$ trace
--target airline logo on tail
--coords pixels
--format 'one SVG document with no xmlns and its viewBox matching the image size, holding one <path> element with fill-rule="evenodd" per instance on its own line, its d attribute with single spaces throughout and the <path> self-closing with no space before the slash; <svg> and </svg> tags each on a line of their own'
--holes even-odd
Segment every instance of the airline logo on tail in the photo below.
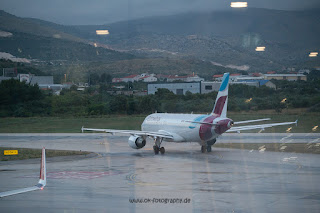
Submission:
<svg viewBox="0 0 320 213">
<path fill-rule="evenodd" d="M 227 111 L 228 90 L 229 80 L 229 73 L 225 73 L 223 77 L 221 85 L 217 96 L 214 108 L 212 112 L 212 114 L 220 115 L 222 117 L 226 117 Z"/>
</svg>

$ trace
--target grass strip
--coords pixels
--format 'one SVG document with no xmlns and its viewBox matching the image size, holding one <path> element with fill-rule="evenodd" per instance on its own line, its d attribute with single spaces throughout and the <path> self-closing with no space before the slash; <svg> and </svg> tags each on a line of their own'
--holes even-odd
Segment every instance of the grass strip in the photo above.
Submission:
<svg viewBox="0 0 320 213">
<path fill-rule="evenodd" d="M 41 149 L 18 148 L 10 148 L 0 147 L 0 161 L 22 160 L 26 159 L 41 158 Z M 90 152 L 80 151 L 76 151 L 56 150 L 50 150 L 46 149 L 46 157 L 66 156 L 77 155 L 85 155 L 90 154 Z M 18 150 L 18 155 L 4 155 L 4 150 Z"/>
</svg>

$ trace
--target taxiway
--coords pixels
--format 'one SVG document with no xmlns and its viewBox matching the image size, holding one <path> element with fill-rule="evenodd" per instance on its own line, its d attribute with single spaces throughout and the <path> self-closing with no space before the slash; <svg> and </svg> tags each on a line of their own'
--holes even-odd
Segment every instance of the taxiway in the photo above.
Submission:
<svg viewBox="0 0 320 213">
<path fill-rule="evenodd" d="M 47 186 L 42 190 L 8 197 L 0 199 L 0 207 L 2 212 L 33 212 L 37 211 L 54 212 L 86 212 L 90 211 L 101 212 L 202 212 L 320 212 L 320 189 L 319 185 L 320 175 L 319 155 L 275 152 L 264 152 L 234 149 L 213 148 L 211 153 L 201 154 L 199 145 L 195 143 L 165 143 L 166 155 L 154 155 L 151 140 L 142 150 L 134 150 L 129 147 L 125 136 L 109 136 L 94 133 L 90 134 L 0 134 L 0 147 L 39 148 L 69 150 L 77 150 L 88 151 L 98 153 L 92 155 L 80 157 L 75 156 L 47 158 Z M 0 162 L 0 190 L 4 191 L 31 186 L 38 181 L 40 159 L 27 160 L 6 162 Z M 282 142 L 293 143 L 297 141 L 304 143 L 319 143 L 320 134 L 298 135 L 265 135 L 228 134 L 218 139 L 219 142 L 244 141 L 248 142 L 252 141 L 264 143 L 271 142 Z M 165 203 L 165 199 L 190 199 L 188 203 Z M 142 199 L 145 203 L 134 203 L 132 199 Z"/>
</svg>

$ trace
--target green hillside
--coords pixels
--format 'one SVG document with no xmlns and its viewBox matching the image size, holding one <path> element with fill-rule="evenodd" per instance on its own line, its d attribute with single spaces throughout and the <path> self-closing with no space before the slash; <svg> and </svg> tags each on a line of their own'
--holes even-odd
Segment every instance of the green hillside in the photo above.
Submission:
<svg viewBox="0 0 320 213">
<path fill-rule="evenodd" d="M 73 35 L 68 34 L 56 29 L 51 26 L 45 25 L 41 25 L 36 23 L 30 19 L 22 18 L 9 14 L 2 10 L 0 10 L 0 30 L 4 31 L 24 33 L 37 36 L 54 38 L 58 38 L 64 40 L 68 40 L 80 42 L 86 42 L 85 40 Z"/>
<path fill-rule="evenodd" d="M 47 37 L 39 36 L 32 35 L 23 33 L 17 33 L 13 32 L 13 36 L 9 37 L 0 37 L 0 52 L 7 52 L 15 56 L 20 57 L 31 59 L 36 59 L 49 61 L 56 60 L 83 61 L 91 61 L 95 60 L 112 61 L 128 59 L 134 58 L 134 56 L 129 54 L 119 52 L 104 48 L 95 48 L 94 46 L 80 42 L 59 39 Z"/>
<path fill-rule="evenodd" d="M 31 19 L 20 18 L 0 10 L 0 30 L 3 31 L 12 33 L 12 36 L 4 37 L 0 37 L 0 52 L 6 52 L 18 57 L 32 59 L 36 59 L 44 61 L 64 60 L 69 61 L 97 61 L 101 60 L 106 61 L 113 61 L 136 58 L 133 55 L 119 52 L 105 48 L 97 48 L 93 46 L 86 40 L 73 35 L 68 34 L 57 29 L 59 25 L 53 23 Z"/>
</svg>

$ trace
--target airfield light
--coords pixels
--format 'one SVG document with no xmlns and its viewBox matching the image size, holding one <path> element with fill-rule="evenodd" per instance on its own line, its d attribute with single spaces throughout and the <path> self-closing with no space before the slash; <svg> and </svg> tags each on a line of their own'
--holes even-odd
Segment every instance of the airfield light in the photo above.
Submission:
<svg viewBox="0 0 320 213">
<path fill-rule="evenodd" d="M 246 8 L 248 5 L 248 3 L 246 2 L 231 2 L 230 6 L 234 8 Z"/>
<path fill-rule="evenodd" d="M 281 103 L 285 103 L 287 99 L 288 98 L 284 98 L 281 102 Z"/>
<path fill-rule="evenodd" d="M 319 126 L 314 126 L 312 129 L 312 131 L 316 131 L 318 127 Z"/>
<path fill-rule="evenodd" d="M 92 44 L 95 46 L 93 47 L 97 47 L 97 43 Z"/>
<path fill-rule="evenodd" d="M 264 51 L 265 51 L 265 47 L 263 46 L 261 47 L 256 47 L 255 51 L 261 51 L 259 52 Z"/>
<path fill-rule="evenodd" d="M 317 57 L 318 53 L 319 52 L 310 52 L 309 57 Z"/>
<path fill-rule="evenodd" d="M 281 146 L 280 149 L 282 151 L 286 149 L 288 147 L 286 146 Z"/>
<path fill-rule="evenodd" d="M 96 30 L 96 34 L 99 35 L 108 35 L 109 33 L 109 31 L 107 30 Z"/>
<path fill-rule="evenodd" d="M 258 149 L 260 153 L 263 153 L 266 149 L 265 145 L 261 146 L 258 148 Z"/>
<path fill-rule="evenodd" d="M 248 99 L 244 102 L 248 103 L 252 101 L 252 98 Z"/>
</svg>

